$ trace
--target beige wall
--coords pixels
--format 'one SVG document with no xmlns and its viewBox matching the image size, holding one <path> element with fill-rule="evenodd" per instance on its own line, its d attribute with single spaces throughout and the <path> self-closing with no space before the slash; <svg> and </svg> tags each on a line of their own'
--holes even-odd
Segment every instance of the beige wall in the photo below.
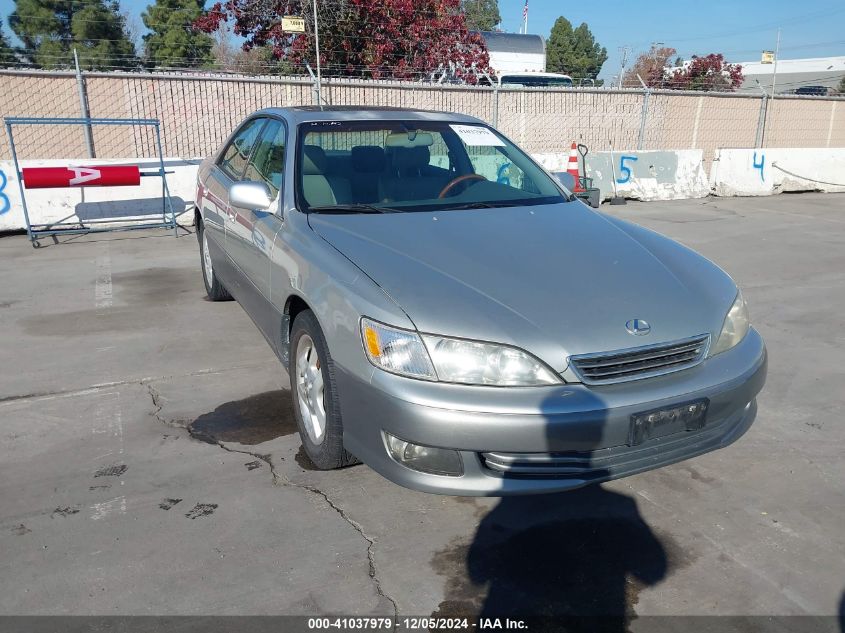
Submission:
<svg viewBox="0 0 845 633">
<path fill-rule="evenodd" d="M 333 105 L 381 105 L 462 112 L 492 123 L 497 116 L 499 129 L 532 153 L 566 152 L 573 141 L 586 144 L 592 151 L 636 149 L 639 138 L 644 96 L 641 92 L 600 90 L 499 91 L 488 88 L 334 80 L 323 85 L 322 96 Z M 212 153 L 240 120 L 257 109 L 272 106 L 309 105 L 315 101 L 310 80 L 214 76 L 89 73 L 84 77 L 91 117 L 160 119 L 165 156 L 199 157 Z M 717 148 L 747 148 L 755 145 L 761 104 L 760 97 L 659 92 L 650 95 L 642 149 L 702 149 L 708 166 Z M 768 147 L 845 147 L 845 99 L 778 98 L 769 102 L 764 144 Z M 7 116 L 52 117 L 80 117 L 80 105 L 76 77 L 71 73 L 1 71 L 0 115 Z M 83 131 L 79 126 L 16 126 L 14 130 L 19 158 L 86 158 Z M 97 157 L 152 157 L 158 154 L 150 128 L 94 126 L 93 137 Z M 8 138 L 0 146 L 0 158 L 9 158 Z"/>
</svg>

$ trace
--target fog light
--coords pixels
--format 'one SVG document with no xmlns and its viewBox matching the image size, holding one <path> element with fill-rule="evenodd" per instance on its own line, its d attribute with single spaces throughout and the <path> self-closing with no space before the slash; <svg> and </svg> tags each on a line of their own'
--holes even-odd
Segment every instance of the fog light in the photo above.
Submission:
<svg viewBox="0 0 845 633">
<path fill-rule="evenodd" d="M 417 471 L 434 474 L 452 476 L 459 476 L 463 474 L 462 463 L 460 456 L 457 451 L 414 444 L 385 433 L 386 442 L 390 455 L 400 464 Z"/>
</svg>

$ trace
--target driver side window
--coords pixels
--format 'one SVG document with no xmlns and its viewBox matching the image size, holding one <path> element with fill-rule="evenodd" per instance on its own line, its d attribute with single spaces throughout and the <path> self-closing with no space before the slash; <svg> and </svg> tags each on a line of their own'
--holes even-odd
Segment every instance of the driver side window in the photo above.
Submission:
<svg viewBox="0 0 845 633">
<path fill-rule="evenodd" d="M 240 129 L 221 155 L 218 164 L 222 171 L 235 181 L 240 180 L 260 131 L 266 120 L 262 117 L 248 122 Z"/>
<path fill-rule="evenodd" d="M 281 187 L 285 157 L 286 128 L 280 120 L 270 119 L 264 128 L 247 165 L 244 175 L 245 180 L 265 183 L 270 189 L 273 199 L 277 196 Z"/>
</svg>

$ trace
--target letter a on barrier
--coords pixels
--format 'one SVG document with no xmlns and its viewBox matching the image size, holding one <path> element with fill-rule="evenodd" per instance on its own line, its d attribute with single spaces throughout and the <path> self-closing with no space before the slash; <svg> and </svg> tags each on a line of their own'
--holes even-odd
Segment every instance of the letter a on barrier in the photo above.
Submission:
<svg viewBox="0 0 845 633">
<path fill-rule="evenodd" d="M 101 175 L 100 171 L 96 169 L 87 167 L 80 167 L 70 166 L 68 170 L 74 172 L 75 176 L 69 180 L 69 186 L 77 186 L 91 181 L 100 179 Z"/>
</svg>

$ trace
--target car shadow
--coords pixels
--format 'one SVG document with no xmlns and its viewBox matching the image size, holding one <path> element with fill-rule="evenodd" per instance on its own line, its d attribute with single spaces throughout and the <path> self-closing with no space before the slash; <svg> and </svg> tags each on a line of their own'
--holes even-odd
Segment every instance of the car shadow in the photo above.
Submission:
<svg viewBox="0 0 845 633">
<path fill-rule="evenodd" d="M 470 545 L 446 550 L 435 557 L 435 570 L 454 562 L 463 565 L 447 583 L 445 600 L 434 615 L 484 618 L 533 617 L 531 630 L 559 630 L 563 618 L 575 618 L 569 625 L 583 624 L 584 630 L 626 631 L 641 589 L 664 580 L 679 551 L 673 551 L 672 559 L 663 541 L 641 516 L 633 498 L 594 484 L 571 492 L 524 497 L 505 497 L 481 521 Z"/>
<path fill-rule="evenodd" d="M 844 591 L 840 600 L 838 612 L 839 626 L 841 633 L 845 633 L 845 591 Z"/>
<path fill-rule="evenodd" d="M 504 618 L 529 618 L 531 631 L 557 631 L 561 630 L 625 632 L 634 617 L 640 591 L 663 580 L 674 567 L 685 564 L 685 553 L 670 536 L 656 533 L 640 514 L 636 500 L 603 484 L 593 484 L 567 492 L 525 496 L 504 496 L 481 520 L 469 544 L 460 541 L 437 553 L 432 562 L 435 571 L 447 577 L 445 600 L 432 615 L 441 617 Z M 594 418 L 579 435 L 580 450 L 586 452 L 607 444 L 601 440 L 608 432 L 606 419 Z M 559 450 L 567 430 L 558 417 L 555 424 L 548 415 L 547 444 Z M 583 410 L 601 411 L 605 404 L 592 392 L 593 406 Z M 590 472 L 591 479 L 605 479 L 609 472 L 600 469 Z M 555 411 L 555 402 L 545 401 L 544 410 Z"/>
</svg>

